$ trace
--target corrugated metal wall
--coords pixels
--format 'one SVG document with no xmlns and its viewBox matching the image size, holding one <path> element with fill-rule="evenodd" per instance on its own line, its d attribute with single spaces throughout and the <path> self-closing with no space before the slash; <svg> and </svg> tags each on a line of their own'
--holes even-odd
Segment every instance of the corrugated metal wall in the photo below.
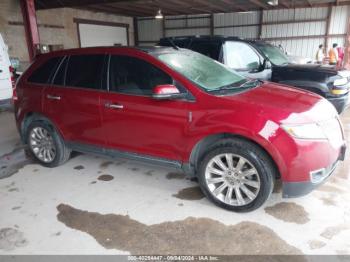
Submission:
<svg viewBox="0 0 350 262">
<path fill-rule="evenodd" d="M 212 31 L 214 35 L 237 36 L 243 38 L 256 39 L 261 38 L 271 42 L 277 45 L 281 45 L 290 53 L 294 55 L 312 58 L 314 57 L 319 44 L 326 44 L 329 46 L 335 42 L 342 46 L 345 44 L 345 37 L 348 21 L 350 14 L 350 6 L 334 6 L 330 15 L 329 23 L 327 23 L 330 7 L 305 8 L 293 9 L 279 9 L 260 12 L 213 14 L 213 22 L 210 15 L 174 16 L 167 16 L 165 21 L 146 18 L 139 18 L 138 22 L 139 42 L 140 45 L 154 45 L 162 36 L 210 35 Z M 326 40 L 327 26 L 330 37 Z M 213 26 L 211 29 L 211 22 Z"/>
</svg>

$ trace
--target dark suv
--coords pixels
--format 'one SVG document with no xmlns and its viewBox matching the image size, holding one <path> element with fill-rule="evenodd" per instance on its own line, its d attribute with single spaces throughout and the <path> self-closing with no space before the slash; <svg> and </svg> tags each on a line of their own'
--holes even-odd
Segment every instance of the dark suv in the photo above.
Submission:
<svg viewBox="0 0 350 262">
<path fill-rule="evenodd" d="M 92 48 L 58 51 L 40 56 L 19 79 L 14 94 L 15 116 L 19 132 L 35 158 L 44 166 L 55 167 L 68 160 L 72 151 L 76 151 L 128 158 L 183 169 L 188 175 L 197 177 L 202 191 L 217 205 L 234 211 L 249 211 L 261 206 L 271 194 L 275 179 L 283 180 L 283 197 L 293 197 L 306 194 L 326 180 L 333 172 L 338 162 L 344 159 L 345 146 L 342 128 L 337 112 L 329 102 L 314 94 L 263 81 L 247 79 L 222 64 L 191 50 L 161 47 L 155 48 Z"/>
<path fill-rule="evenodd" d="M 164 46 L 170 46 L 174 45 L 192 50 L 208 56 L 224 64 L 238 72 L 244 76 L 263 80 L 267 80 L 300 88 L 313 92 L 329 100 L 336 108 L 339 114 L 348 106 L 348 95 L 350 84 L 350 71 L 342 70 L 338 70 L 334 67 L 323 65 L 314 64 L 300 65 L 289 63 L 287 56 L 278 48 L 272 45 L 262 41 L 244 40 L 236 37 L 208 36 L 191 36 L 185 37 L 164 38 L 160 40 L 159 45 Z"/>
</svg>

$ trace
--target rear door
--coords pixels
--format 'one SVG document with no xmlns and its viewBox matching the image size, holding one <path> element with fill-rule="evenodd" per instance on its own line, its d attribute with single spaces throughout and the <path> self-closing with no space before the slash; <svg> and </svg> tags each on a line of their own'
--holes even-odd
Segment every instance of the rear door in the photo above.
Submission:
<svg viewBox="0 0 350 262">
<path fill-rule="evenodd" d="M 62 57 L 52 57 L 50 58 L 42 58 L 43 60 L 35 62 L 32 69 L 30 67 L 31 73 L 30 71 L 26 80 L 25 78 L 25 84 L 21 85 L 21 87 L 17 91 L 20 103 L 22 103 L 25 108 L 30 108 L 31 112 L 42 113 L 43 108 L 42 105 L 44 91 L 50 84 L 51 79 L 62 59 Z M 24 74 L 27 75 L 27 73 Z"/>
<path fill-rule="evenodd" d="M 59 128 L 65 139 L 65 140 L 81 144 L 101 146 L 105 146 L 105 140 L 101 130 L 101 120 L 100 97 L 105 59 L 105 55 L 101 54 L 88 54 L 86 55 L 72 55 L 64 59 L 55 75 L 51 86 L 45 89 L 44 96 L 44 109 L 46 114 L 55 124 Z"/>
</svg>

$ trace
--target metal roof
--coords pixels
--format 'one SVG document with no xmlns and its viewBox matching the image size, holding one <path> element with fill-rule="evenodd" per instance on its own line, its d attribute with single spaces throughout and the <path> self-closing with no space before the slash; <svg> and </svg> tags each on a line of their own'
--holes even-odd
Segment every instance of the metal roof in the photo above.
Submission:
<svg viewBox="0 0 350 262">
<path fill-rule="evenodd" d="M 350 0 L 278 0 L 278 6 L 272 6 L 268 4 L 268 0 L 190 0 L 192 1 L 184 0 L 35 0 L 36 8 L 39 9 L 45 9 L 65 7 L 71 7 L 116 14 L 135 17 L 141 17 L 154 16 L 159 9 L 161 9 L 164 15 L 177 15 L 194 14 L 215 13 L 244 12 L 256 10 L 265 10 L 287 8 L 295 8 L 312 7 L 332 5 L 350 5 Z"/>
</svg>

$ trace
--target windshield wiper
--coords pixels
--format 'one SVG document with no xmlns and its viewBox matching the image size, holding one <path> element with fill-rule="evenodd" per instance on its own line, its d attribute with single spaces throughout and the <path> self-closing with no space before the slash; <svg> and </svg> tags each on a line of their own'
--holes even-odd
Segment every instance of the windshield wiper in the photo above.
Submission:
<svg viewBox="0 0 350 262">
<path fill-rule="evenodd" d="M 239 88 L 250 88 L 255 87 L 264 81 L 257 79 L 251 79 L 247 81 L 246 82 L 239 86 Z"/>
<path fill-rule="evenodd" d="M 235 91 L 237 92 L 243 89 L 256 87 L 258 84 L 263 82 L 263 81 L 256 79 L 252 79 L 245 81 L 243 84 L 237 85 L 237 83 L 235 83 L 223 86 L 213 90 L 211 90 L 211 92 L 224 91 Z"/>
</svg>

